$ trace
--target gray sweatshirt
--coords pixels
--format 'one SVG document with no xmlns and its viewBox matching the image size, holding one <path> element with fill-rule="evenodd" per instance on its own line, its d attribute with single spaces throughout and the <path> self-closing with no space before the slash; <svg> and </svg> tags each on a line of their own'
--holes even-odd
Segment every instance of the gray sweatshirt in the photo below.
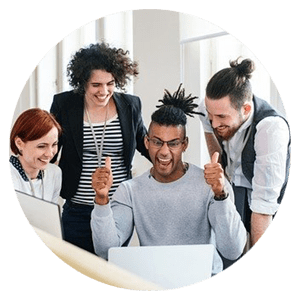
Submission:
<svg viewBox="0 0 300 300">
<path fill-rule="evenodd" d="M 170 183 L 160 183 L 151 176 L 149 170 L 140 176 L 128 181 L 123 182 L 116 191 L 111 202 L 106 205 L 96 205 L 92 212 L 91 225 L 95 250 L 97 255 L 107 259 L 109 247 L 116 247 L 124 245 L 130 240 L 135 226 L 139 241 L 141 246 L 174 245 L 205 244 L 213 244 L 225 258 L 233 260 L 241 255 L 246 242 L 246 231 L 233 202 L 233 194 L 230 184 L 226 182 L 227 189 L 231 195 L 223 201 L 214 201 L 214 195 L 209 185 L 205 183 L 203 170 L 191 164 L 184 177 Z M 221 258 L 215 250 L 213 273 L 218 273 L 223 269 Z"/>
</svg>

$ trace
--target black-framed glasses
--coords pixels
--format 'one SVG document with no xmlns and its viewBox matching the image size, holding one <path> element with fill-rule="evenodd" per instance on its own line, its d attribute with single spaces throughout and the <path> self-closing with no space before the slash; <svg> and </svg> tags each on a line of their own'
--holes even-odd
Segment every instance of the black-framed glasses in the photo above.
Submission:
<svg viewBox="0 0 300 300">
<path fill-rule="evenodd" d="M 155 138 L 151 138 L 147 136 L 147 140 L 150 142 L 152 146 L 158 149 L 162 148 L 165 143 L 166 143 L 169 149 L 178 149 L 181 145 L 183 143 L 186 141 L 186 138 L 185 138 L 182 140 L 177 139 L 169 141 L 163 141 L 159 139 Z"/>
</svg>

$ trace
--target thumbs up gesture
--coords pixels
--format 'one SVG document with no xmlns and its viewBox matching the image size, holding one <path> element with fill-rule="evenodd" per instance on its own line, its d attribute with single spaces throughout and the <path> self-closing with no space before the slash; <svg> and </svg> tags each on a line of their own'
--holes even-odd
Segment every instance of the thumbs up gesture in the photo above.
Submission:
<svg viewBox="0 0 300 300">
<path fill-rule="evenodd" d="M 106 157 L 105 163 L 105 167 L 97 168 L 93 174 L 92 175 L 92 186 L 96 193 L 95 202 L 100 205 L 104 205 L 108 203 L 109 199 L 108 194 L 113 182 L 113 178 L 111 168 L 111 159 L 110 157 Z"/>
<path fill-rule="evenodd" d="M 211 162 L 206 164 L 204 167 L 204 177 L 206 181 L 206 183 L 210 185 L 215 195 L 215 197 L 219 197 L 224 194 L 225 181 L 224 172 L 222 167 L 220 163 L 218 163 L 219 156 L 219 152 L 216 152 L 212 155 Z"/>
</svg>

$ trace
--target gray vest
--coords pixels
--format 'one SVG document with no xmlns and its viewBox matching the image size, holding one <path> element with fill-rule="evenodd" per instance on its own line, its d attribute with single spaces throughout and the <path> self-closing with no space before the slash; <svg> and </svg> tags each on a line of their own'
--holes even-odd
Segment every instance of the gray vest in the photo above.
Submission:
<svg viewBox="0 0 300 300">
<path fill-rule="evenodd" d="M 265 101 L 254 96 L 253 95 L 254 111 L 253 121 L 251 125 L 252 129 L 248 140 L 242 152 L 242 170 L 244 175 L 248 181 L 252 184 L 252 179 L 254 175 L 254 163 L 256 158 L 256 154 L 254 149 L 254 145 L 255 135 L 257 130 L 256 127 L 259 122 L 263 119 L 270 116 L 277 116 L 283 118 L 287 124 L 289 129 L 289 125 L 286 119 L 269 104 Z M 279 196 L 277 200 L 278 203 L 281 203 L 286 187 L 288 179 L 290 164 L 290 157 L 291 137 L 287 146 L 288 148 L 287 156 L 286 161 L 286 174 L 285 181 L 283 185 Z M 222 164 L 225 170 L 227 163 L 227 157 L 226 153 L 223 148 L 222 159 Z M 221 142 L 222 149 L 223 146 Z"/>
</svg>

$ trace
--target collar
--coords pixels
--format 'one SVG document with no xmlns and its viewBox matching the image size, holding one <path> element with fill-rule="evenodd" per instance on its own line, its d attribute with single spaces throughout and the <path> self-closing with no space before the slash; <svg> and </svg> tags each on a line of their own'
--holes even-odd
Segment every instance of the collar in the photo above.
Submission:
<svg viewBox="0 0 300 300">
<path fill-rule="evenodd" d="M 18 158 L 18 157 L 12 155 L 9 160 L 11 164 L 15 167 L 24 181 L 28 182 L 29 180 Z M 38 174 L 37 179 L 42 179 L 43 175 L 41 169 Z"/>
<path fill-rule="evenodd" d="M 179 179 L 184 176 L 189 169 L 189 165 L 190 167 L 189 163 L 183 162 L 183 175 L 179 178 L 175 180 L 173 181 L 175 181 Z M 148 178 L 150 179 L 151 177 L 155 179 L 156 180 L 153 174 L 154 168 L 153 166 L 149 171 L 149 173 Z"/>
</svg>

